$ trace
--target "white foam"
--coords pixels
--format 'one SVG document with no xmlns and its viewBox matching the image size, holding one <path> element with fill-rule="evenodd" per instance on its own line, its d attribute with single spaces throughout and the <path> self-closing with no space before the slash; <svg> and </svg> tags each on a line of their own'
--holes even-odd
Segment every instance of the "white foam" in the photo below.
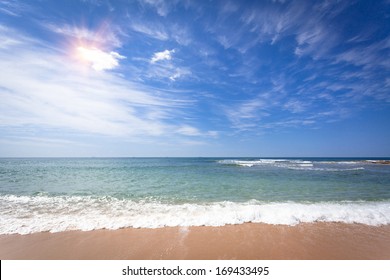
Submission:
<svg viewBox="0 0 390 280">
<path fill-rule="evenodd" d="M 358 162 L 320 162 L 322 161 L 314 162 L 306 160 L 297 160 L 293 159 L 289 160 L 285 159 L 269 159 L 247 160 L 235 160 L 232 159 L 228 160 L 221 160 L 217 163 L 231 165 L 236 165 L 244 167 L 269 166 L 280 168 L 290 169 L 295 170 L 320 171 L 349 171 L 364 170 L 364 167 L 344 167 L 343 165 L 348 166 L 358 164 Z M 337 167 L 329 167 L 329 164 L 333 164 L 337 164 Z"/>
<path fill-rule="evenodd" d="M 384 202 L 337 202 L 309 203 L 283 202 L 263 203 L 253 200 L 244 203 L 226 202 L 218 202 L 206 204 L 165 204 L 158 202 L 137 202 L 106 197 L 97 198 L 89 197 L 59 197 L 37 196 L 33 197 L 8 195 L 0 197 L 0 234 L 11 234 L 15 233 L 24 234 L 47 231 L 56 232 L 72 230 L 115 229 L 127 227 L 144 228 L 156 228 L 170 226 L 222 226 L 228 224 L 239 224 L 247 222 L 290 225 L 308 222 L 331 222 L 360 223 L 375 226 L 390 224 L 390 201 Z"/>
<path fill-rule="evenodd" d="M 353 171 L 363 170 L 365 169 L 364 167 L 348 168 L 322 168 L 318 167 L 302 166 L 290 166 L 289 169 L 296 170 L 302 170 L 321 171 L 334 172 Z"/>
<path fill-rule="evenodd" d="M 236 165 L 248 167 L 263 165 L 272 165 L 279 164 L 285 162 L 289 162 L 288 160 L 284 159 L 268 159 L 248 160 L 240 160 L 228 159 L 226 160 L 219 160 L 218 163 L 223 164 L 232 165 Z"/>
</svg>

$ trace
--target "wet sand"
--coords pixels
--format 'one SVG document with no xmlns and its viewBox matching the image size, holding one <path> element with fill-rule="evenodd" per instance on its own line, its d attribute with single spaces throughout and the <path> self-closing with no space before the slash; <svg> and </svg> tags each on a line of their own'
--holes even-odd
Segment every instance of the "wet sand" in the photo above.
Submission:
<svg viewBox="0 0 390 280">
<path fill-rule="evenodd" d="M 278 259 L 282 260 L 295 259 L 305 260 L 310 259 L 328 259 L 332 260 L 345 259 L 390 259 L 390 226 L 373 227 L 355 224 L 331 223 L 314 223 L 291 226 L 256 224 L 249 223 L 240 225 L 231 225 L 220 227 L 169 227 L 157 229 L 142 229 L 98 230 L 86 232 L 74 231 L 55 233 L 38 233 L 26 235 L 0 235 L 0 259 L 95 259 L 151 259 L 155 260 L 164 259 L 188 259 L 192 260 L 201 259 Z"/>
</svg>

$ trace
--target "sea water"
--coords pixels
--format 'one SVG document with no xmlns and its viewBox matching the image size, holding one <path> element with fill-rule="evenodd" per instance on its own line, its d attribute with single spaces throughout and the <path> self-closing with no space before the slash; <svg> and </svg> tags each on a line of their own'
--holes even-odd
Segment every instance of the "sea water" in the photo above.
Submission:
<svg viewBox="0 0 390 280">
<path fill-rule="evenodd" d="M 142 228 L 155 228 L 169 226 L 218 226 L 248 222 L 291 225 L 310 222 L 331 222 L 358 223 L 377 226 L 390 224 L 390 165 L 386 164 L 388 159 L 283 158 L 24 158 L 0 159 L 0 234 L 18 233 L 23 234 L 47 231 L 54 232 L 74 230 L 113 229 L 129 227 Z"/>
</svg>

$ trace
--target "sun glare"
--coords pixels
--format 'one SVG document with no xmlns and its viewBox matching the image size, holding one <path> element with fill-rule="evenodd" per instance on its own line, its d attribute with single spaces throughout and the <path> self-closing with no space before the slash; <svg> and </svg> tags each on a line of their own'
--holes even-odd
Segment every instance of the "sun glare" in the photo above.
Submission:
<svg viewBox="0 0 390 280">
<path fill-rule="evenodd" d="M 91 49 L 83 47 L 78 47 L 77 49 L 79 53 L 81 59 L 87 61 L 91 62 L 91 61 L 95 60 L 98 55 L 99 51 L 98 49 L 94 48 Z"/>
<path fill-rule="evenodd" d="M 79 60 L 83 62 L 89 63 L 94 70 L 99 71 L 113 69 L 119 65 L 118 60 L 126 57 L 122 56 L 115 52 L 111 52 L 107 53 L 95 47 L 89 48 L 81 46 L 77 48 Z"/>
</svg>

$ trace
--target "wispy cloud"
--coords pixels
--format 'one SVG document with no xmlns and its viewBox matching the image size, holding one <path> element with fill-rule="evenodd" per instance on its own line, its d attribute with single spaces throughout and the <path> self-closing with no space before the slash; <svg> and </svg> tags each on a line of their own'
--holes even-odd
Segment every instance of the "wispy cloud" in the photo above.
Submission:
<svg viewBox="0 0 390 280">
<path fill-rule="evenodd" d="M 18 136 L 20 137 L 9 137 L 9 139 L 0 139 L 0 143 L 3 143 L 9 145 L 14 145 L 18 146 L 22 145 L 31 146 L 54 147 L 66 147 L 71 145 L 72 146 L 90 146 L 94 145 L 90 143 L 89 144 L 65 139 L 55 138 L 32 137 L 22 137 Z"/>
<path fill-rule="evenodd" d="M 175 1 L 154 0 L 153 0 L 142 0 L 140 1 L 148 5 L 149 5 L 154 8 L 159 15 L 164 17 L 168 15 L 170 11 L 171 7 L 171 5 L 173 5 Z"/>
<path fill-rule="evenodd" d="M 0 13 L 1 13 L 12 16 L 18 17 L 22 16 L 23 13 L 32 9 L 29 5 L 20 1 L 10 0 L 2 0 L 0 3 Z"/>
<path fill-rule="evenodd" d="M 258 130 L 305 126 L 315 128 L 326 122 L 340 121 L 382 101 L 390 101 L 389 88 L 386 79 L 390 63 L 390 39 L 381 32 L 373 34 L 364 29 L 351 32 L 346 29 L 347 22 L 345 13 L 355 2 L 324 1 L 313 4 L 308 1 L 276 1 L 253 5 L 230 6 L 225 0 L 219 7 L 218 17 L 206 19 L 205 29 L 220 46 L 220 50 L 228 58 L 220 59 L 215 53 L 206 59 L 217 58 L 219 77 L 214 76 L 224 88 L 231 99 L 225 102 L 221 100 L 219 106 L 233 129 L 240 132 L 244 131 L 253 132 Z M 352 39 L 346 42 L 345 37 L 347 33 Z M 383 37 L 379 40 L 372 40 L 373 36 Z M 284 81 L 279 77 L 286 77 Z M 267 94 L 258 94 L 259 91 Z M 221 75 L 226 71 L 226 76 Z"/>
<path fill-rule="evenodd" d="M 357 66 L 361 66 L 365 68 L 374 69 L 380 67 L 386 69 L 390 69 L 390 36 L 387 37 L 378 42 L 373 43 L 365 46 L 359 46 L 355 48 L 345 51 L 337 55 L 334 59 L 338 62 L 346 62 Z"/>
<path fill-rule="evenodd" d="M 123 32 L 115 25 L 109 22 L 104 21 L 93 30 L 85 27 L 74 26 L 67 24 L 60 25 L 47 22 L 41 23 L 42 26 L 51 31 L 60 35 L 68 38 L 74 40 L 73 44 L 78 44 L 91 45 L 97 47 L 102 47 L 106 46 L 115 47 L 122 47 L 122 42 L 117 34 L 123 34 Z"/>
<path fill-rule="evenodd" d="M 34 45 L 40 44 L 40 42 L 32 38 L 25 36 L 21 34 L 18 34 L 18 36 L 10 36 L 9 32 L 11 32 L 9 28 L 5 26 L 0 24 L 0 49 L 11 49 L 14 47 L 21 46 L 19 45 L 28 43 Z"/>
<path fill-rule="evenodd" d="M 328 53 L 331 49 L 331 48 L 337 44 L 336 35 L 332 30 L 328 30 L 321 25 L 308 25 L 301 29 L 299 33 L 296 38 L 298 44 L 295 49 L 295 53 L 297 56 L 310 55 L 314 57 L 318 57 Z"/>
<path fill-rule="evenodd" d="M 135 22 L 131 24 L 131 29 L 135 31 L 153 38 L 159 40 L 164 41 L 169 39 L 169 35 L 165 28 L 158 24 L 154 23 L 150 23 L 147 25 L 143 23 Z"/>
<path fill-rule="evenodd" d="M 170 50 L 166 50 L 159 52 L 154 53 L 150 60 L 150 67 L 147 74 L 150 77 L 168 79 L 173 82 L 179 79 L 192 74 L 191 70 L 187 67 L 176 66 L 175 64 L 171 62 L 174 52 L 175 54 L 175 49 Z"/>
<path fill-rule="evenodd" d="M 151 38 L 161 41 L 174 41 L 179 44 L 183 46 L 188 46 L 193 40 L 191 33 L 189 29 L 186 25 L 180 25 L 176 23 L 164 24 L 157 20 L 137 20 L 131 19 L 132 22 L 130 26 L 131 30 Z"/>
<path fill-rule="evenodd" d="M 193 73 L 187 68 L 176 68 L 173 72 L 171 76 L 169 78 L 170 80 L 175 81 L 180 78 L 191 75 Z"/>
<path fill-rule="evenodd" d="M 269 115 L 267 114 L 266 109 L 268 106 L 266 100 L 260 97 L 258 97 L 253 99 L 242 102 L 236 105 L 227 107 L 224 111 L 227 117 L 232 124 L 233 128 L 239 131 L 243 131 L 257 129 L 259 122 L 263 116 Z"/>
<path fill-rule="evenodd" d="M 31 139 L 22 140 L 33 142 L 34 131 L 42 132 L 42 139 L 59 138 L 61 133 L 106 136 L 111 139 L 141 140 L 163 139 L 167 146 L 174 146 L 170 140 L 195 143 L 220 134 L 256 134 L 286 128 L 318 128 L 324 123 L 338 121 L 358 114 L 360 110 L 372 108 L 387 108 L 389 102 L 390 38 L 383 26 L 387 19 L 384 14 L 376 13 L 380 19 L 370 17 L 356 1 L 260 1 L 201 1 L 167 1 L 157 0 L 113 1 L 87 0 L 73 8 L 72 18 L 60 11 L 52 17 L 51 11 L 64 3 L 46 6 L 40 1 L 34 2 L 35 12 L 23 10 L 23 1 L 0 1 L 0 14 L 8 25 L 0 25 L 0 68 L 5 69 L 0 76 L 0 132 L 4 135 L 18 131 L 30 131 Z M 383 7 L 383 3 L 369 5 L 374 10 Z M 362 24 L 355 20 L 355 15 L 363 18 Z M 74 24 L 84 19 L 85 25 Z"/>
<path fill-rule="evenodd" d="M 182 79 L 189 76 L 193 76 L 191 71 L 189 68 L 176 66 L 168 61 L 165 61 L 165 63 L 150 63 L 150 66 L 147 71 L 143 75 L 148 79 L 156 80 L 160 80 L 165 82 L 168 80 L 174 82 L 180 79 Z"/>
<path fill-rule="evenodd" d="M 299 56 L 306 55 L 317 57 L 324 55 L 339 43 L 340 34 L 337 29 L 332 28 L 329 23 L 352 3 L 337 3 L 337 1 L 326 1 L 321 4 L 310 4 L 306 1 L 276 1 L 264 3 L 260 5 L 252 5 L 243 8 L 241 13 L 234 17 L 228 16 L 240 9 L 237 6 L 224 1 L 220 8 L 220 17 L 217 18 L 214 23 L 210 23 L 207 28 L 210 32 L 214 34 L 218 42 L 226 49 L 234 48 L 244 54 L 249 50 L 262 44 L 269 44 L 273 45 L 286 38 L 295 38 L 297 45 L 294 52 Z"/>
<path fill-rule="evenodd" d="M 300 113 L 304 111 L 305 111 L 307 104 L 304 102 L 300 100 L 299 100 L 294 99 L 290 100 L 284 104 L 284 108 L 292 112 L 293 113 Z"/>
<path fill-rule="evenodd" d="M 170 30 L 171 38 L 175 40 L 178 44 L 185 46 L 187 46 L 191 44 L 193 40 L 191 35 L 190 32 L 187 27 L 178 25 L 179 24 L 173 24 L 170 28 Z"/>
<path fill-rule="evenodd" d="M 187 136 L 192 136 L 211 137 L 216 137 L 218 136 L 218 132 L 216 131 L 201 131 L 198 129 L 192 126 L 188 125 L 184 125 L 180 127 L 177 130 L 178 133 Z"/>
<path fill-rule="evenodd" d="M 239 10 L 239 6 L 236 2 L 228 1 L 223 1 L 221 9 L 221 14 L 228 16 L 235 12 Z"/>
</svg>

